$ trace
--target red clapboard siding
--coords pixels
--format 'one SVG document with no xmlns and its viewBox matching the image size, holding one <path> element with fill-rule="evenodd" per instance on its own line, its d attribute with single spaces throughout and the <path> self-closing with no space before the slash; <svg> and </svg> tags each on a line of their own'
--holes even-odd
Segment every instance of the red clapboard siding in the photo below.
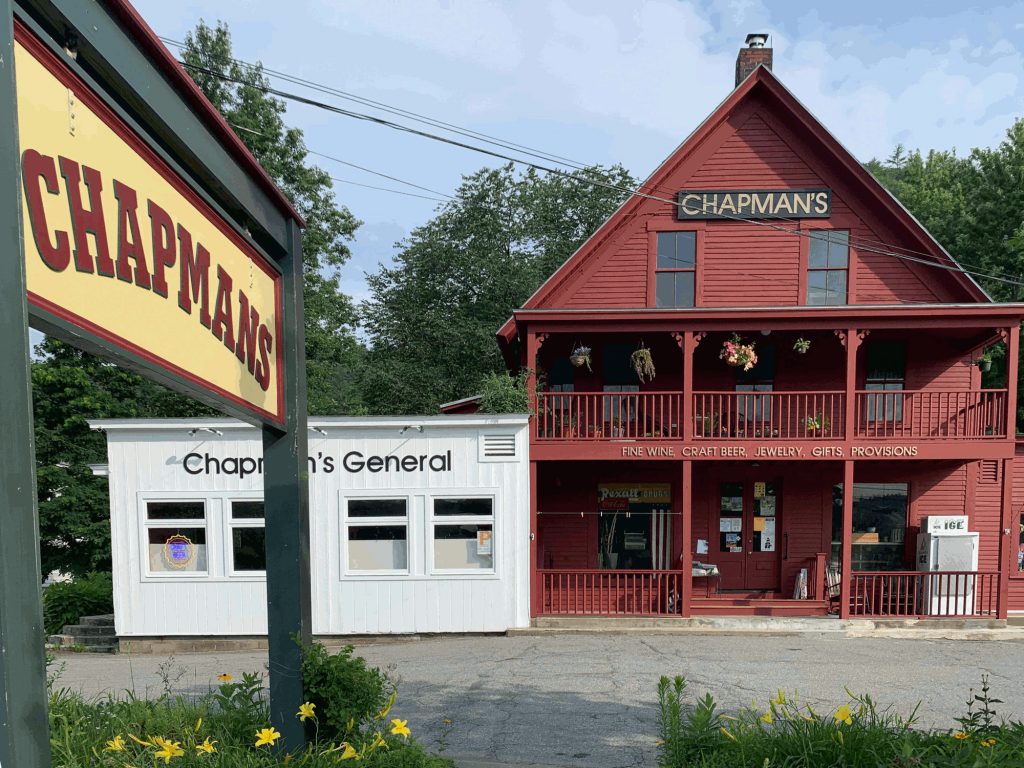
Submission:
<svg viewBox="0 0 1024 768">
<path fill-rule="evenodd" d="M 763 228 L 757 225 L 734 222 L 714 222 L 714 226 L 709 226 L 704 237 L 703 260 L 703 279 L 700 293 L 702 306 L 768 306 L 793 305 L 798 303 L 799 265 L 799 239 L 796 235 Z"/>
<path fill-rule="evenodd" d="M 597 270 L 578 282 L 569 297 L 567 306 L 573 308 L 601 307 L 606 308 L 641 308 L 647 306 L 648 250 L 648 236 L 646 228 L 637 228 Z"/>
<path fill-rule="evenodd" d="M 971 530 L 980 532 L 979 551 L 979 568 L 983 570 L 998 570 L 999 548 L 999 538 L 998 533 L 1001 527 L 1002 475 L 1002 461 L 983 461 L 978 463 L 974 509 L 970 511 Z"/>
<path fill-rule="evenodd" d="M 1013 515 L 1011 521 L 1011 549 L 1016 555 L 1019 538 L 1015 525 L 1024 524 L 1024 478 L 1024 445 L 1018 444 L 1016 448 L 1016 454 L 1012 464 L 1013 470 Z M 1009 611 L 1024 611 L 1024 573 L 1018 571 L 1015 562 L 1010 571 L 1008 606 Z"/>
<path fill-rule="evenodd" d="M 582 517 L 570 514 L 541 515 L 538 525 L 542 549 L 540 565 L 543 568 L 572 568 L 587 569 L 597 567 L 591 556 L 591 541 L 596 545 L 597 533 L 591 530 L 592 517 Z"/>
</svg>

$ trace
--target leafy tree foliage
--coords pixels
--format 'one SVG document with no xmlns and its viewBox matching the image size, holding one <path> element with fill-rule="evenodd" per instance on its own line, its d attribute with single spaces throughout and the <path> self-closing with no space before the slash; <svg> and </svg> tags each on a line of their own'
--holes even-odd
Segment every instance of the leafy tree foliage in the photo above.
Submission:
<svg viewBox="0 0 1024 768">
<path fill-rule="evenodd" d="M 187 40 L 185 60 L 208 71 L 192 70 L 196 81 L 307 221 L 303 244 L 304 254 L 307 368 L 310 410 L 317 413 L 342 413 L 360 411 L 360 398 L 350 369 L 358 363 L 360 348 L 354 334 L 355 308 L 340 288 L 338 271 L 349 257 L 347 244 L 359 224 L 349 211 L 335 203 L 328 174 L 306 164 L 307 153 L 301 131 L 284 126 L 284 104 L 263 92 L 267 81 L 260 68 L 248 68 L 231 60 L 230 36 L 224 24 L 212 28 L 201 22 Z M 210 410 L 128 371 L 103 362 L 56 339 L 48 339 L 37 348 L 32 368 L 37 450 L 37 471 L 43 574 L 55 569 L 78 574 L 110 567 L 108 495 L 105 480 L 93 476 L 87 464 L 106 461 L 105 437 L 88 429 L 87 419 L 110 417 L 180 417 L 207 414 Z"/>
<path fill-rule="evenodd" d="M 360 222 L 334 199 L 331 177 L 323 170 L 307 164 L 307 151 L 301 130 L 284 125 L 285 103 L 265 93 L 270 84 L 261 66 L 250 66 L 233 59 L 229 30 L 222 22 L 213 28 L 201 21 L 194 32 L 187 34 L 183 59 L 191 76 L 307 222 L 303 237 L 306 350 L 309 406 L 311 414 L 348 414 L 361 410 L 358 389 L 354 384 L 353 369 L 358 365 L 360 349 L 354 332 L 356 313 L 350 298 L 341 290 L 339 271 L 351 255 L 348 246 Z"/>
<path fill-rule="evenodd" d="M 872 161 L 866 165 L 879 179 L 922 223 L 966 270 L 976 273 L 975 278 L 996 301 L 1020 301 L 1024 296 L 1021 286 L 991 276 L 1024 282 L 1024 120 L 1019 119 L 1007 130 L 1006 137 L 997 147 L 975 149 L 963 157 L 952 151 L 908 152 L 900 145 L 885 162 Z M 984 376 L 985 386 L 998 386 L 1005 382 L 1005 349 L 1000 345 L 994 350 L 992 371 Z M 1024 377 L 1020 377 L 1018 425 L 1024 423 Z"/>
<path fill-rule="evenodd" d="M 505 371 L 495 339 L 496 329 L 540 286 L 624 200 L 623 192 L 556 175 L 543 176 L 532 170 L 517 173 L 511 164 L 497 169 L 483 169 L 465 178 L 452 201 L 444 205 L 435 217 L 402 241 L 394 268 L 384 268 L 368 278 L 371 297 L 363 306 L 363 320 L 370 344 L 363 380 L 363 396 L 371 413 L 434 413 L 440 403 L 473 394 L 486 374 Z M 623 167 L 592 169 L 582 174 L 622 189 L 637 185 Z"/>
<path fill-rule="evenodd" d="M 90 429 L 87 422 L 93 418 L 159 417 L 201 415 L 210 412 L 207 408 L 119 367 L 107 363 L 56 339 L 48 338 L 36 348 L 37 359 L 32 366 L 42 573 L 59 570 L 77 575 L 110 569 L 109 509 L 106 480 L 93 476 L 88 464 L 106 462 L 105 436 Z"/>
</svg>

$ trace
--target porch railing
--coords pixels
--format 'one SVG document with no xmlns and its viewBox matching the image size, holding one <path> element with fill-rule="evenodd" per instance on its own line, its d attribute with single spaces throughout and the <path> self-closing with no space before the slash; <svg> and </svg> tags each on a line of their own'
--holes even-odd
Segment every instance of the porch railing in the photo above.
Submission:
<svg viewBox="0 0 1024 768">
<path fill-rule="evenodd" d="M 855 411 L 856 437 L 886 437 L 928 439 L 989 439 L 1006 437 L 1006 390 L 963 390 L 951 391 L 929 390 L 866 390 L 857 392 Z"/>
<path fill-rule="evenodd" d="M 950 617 L 972 618 L 997 617 L 999 608 L 999 575 L 997 571 L 910 571 L 874 572 L 858 571 L 852 573 L 849 595 L 851 617 L 890 617 L 905 618 Z"/>
<path fill-rule="evenodd" d="M 785 439 L 828 440 L 844 437 L 845 395 L 840 391 L 797 391 L 759 392 L 740 391 L 736 392 L 694 392 L 693 397 L 694 439 Z"/>
<path fill-rule="evenodd" d="M 679 613 L 682 590 L 682 573 L 678 571 L 659 570 L 639 571 L 611 570 L 559 570 L 541 569 L 539 573 L 541 592 L 541 612 L 546 615 L 647 616 L 675 615 Z"/>
<path fill-rule="evenodd" d="M 681 439 L 683 416 L 682 411 L 683 395 L 679 392 L 611 392 L 579 393 L 541 392 L 537 394 L 537 440 Z"/>
</svg>

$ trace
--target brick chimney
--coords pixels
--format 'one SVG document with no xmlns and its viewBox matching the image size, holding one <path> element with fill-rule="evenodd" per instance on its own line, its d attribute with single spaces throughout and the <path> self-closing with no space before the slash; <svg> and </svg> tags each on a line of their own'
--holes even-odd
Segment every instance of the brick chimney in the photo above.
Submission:
<svg viewBox="0 0 1024 768">
<path fill-rule="evenodd" d="M 737 86 L 752 72 L 760 65 L 764 65 L 767 69 L 771 69 L 773 60 L 773 50 L 769 47 L 765 47 L 768 40 L 769 35 L 764 33 L 751 33 L 746 36 L 745 43 L 746 47 L 740 49 L 736 60 L 735 85 Z"/>
</svg>

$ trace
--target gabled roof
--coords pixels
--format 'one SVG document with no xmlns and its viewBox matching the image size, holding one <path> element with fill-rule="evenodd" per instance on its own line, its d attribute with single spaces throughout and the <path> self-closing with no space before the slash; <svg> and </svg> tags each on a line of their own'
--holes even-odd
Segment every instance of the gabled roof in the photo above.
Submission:
<svg viewBox="0 0 1024 768">
<path fill-rule="evenodd" d="M 664 199 L 672 195 L 663 191 L 669 179 L 686 173 L 687 164 L 691 165 L 690 174 L 698 168 L 707 145 L 737 111 L 749 101 L 762 98 L 771 103 L 774 115 L 799 130 L 827 160 L 831 170 L 841 175 L 855 193 L 881 216 L 915 250 L 915 258 L 929 259 L 954 267 L 942 273 L 956 283 L 968 301 L 991 302 L 990 298 L 921 224 L 796 98 L 769 69 L 759 66 L 700 124 L 594 234 L 527 300 L 521 309 L 538 309 L 551 306 L 550 301 L 572 279 L 585 270 L 592 257 L 617 237 L 640 215 L 654 206 L 664 206 Z M 514 340 L 516 332 L 514 316 L 508 320 L 497 333 L 504 347 Z"/>
</svg>

